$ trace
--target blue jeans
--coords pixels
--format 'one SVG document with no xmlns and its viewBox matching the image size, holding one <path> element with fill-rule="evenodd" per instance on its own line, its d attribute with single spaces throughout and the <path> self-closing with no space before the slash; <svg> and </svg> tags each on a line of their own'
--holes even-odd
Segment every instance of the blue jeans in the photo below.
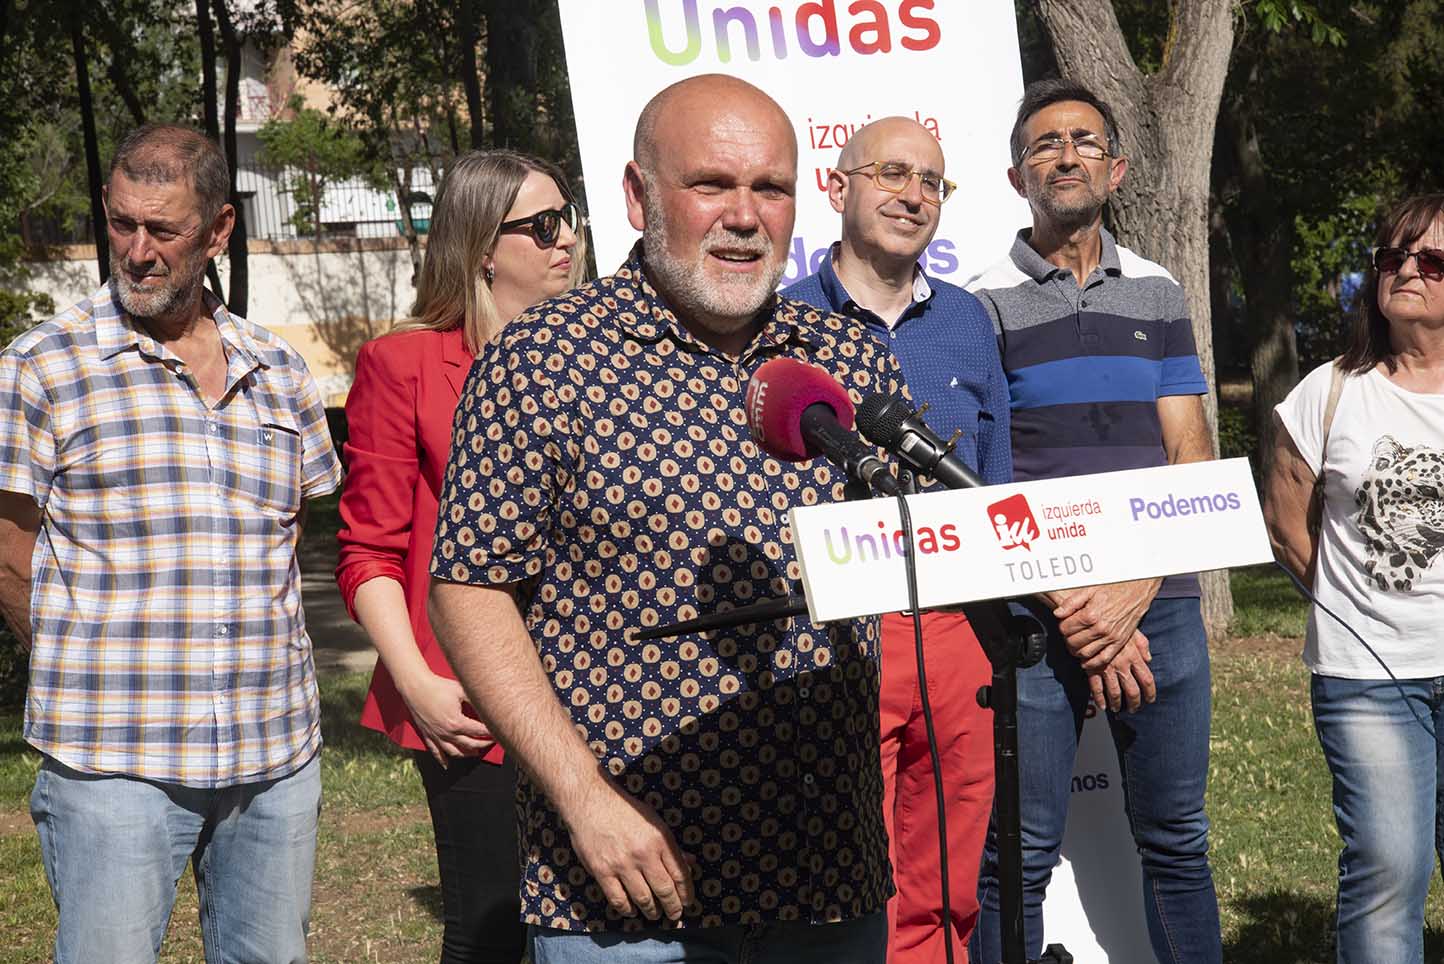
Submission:
<svg viewBox="0 0 1444 964">
<path fill-rule="evenodd" d="M 1154 600 L 1139 626 L 1150 642 L 1158 698 L 1135 713 L 1107 714 L 1118 755 L 1129 824 L 1141 858 L 1146 921 L 1154 954 L 1164 964 L 1212 964 L 1222 957 L 1217 901 L 1207 854 L 1208 821 L 1203 809 L 1208 769 L 1211 696 L 1207 643 L 1197 597 Z M 1050 637 L 1045 661 L 1018 674 L 1020 782 L 1025 934 L 1029 957 L 1038 957 L 1043 946 L 1042 903 L 1051 875 L 1058 862 L 1065 828 L 1076 752 L 1089 701 L 1086 677 L 1077 660 L 1068 653 L 1052 615 L 1041 616 Z M 1001 959 L 996 837 L 990 827 L 979 880 L 980 919 L 970 949 L 974 963 L 995 964 Z"/>
<path fill-rule="evenodd" d="M 1391 680 L 1359 680 L 1313 675 L 1311 689 L 1316 731 L 1333 779 L 1333 806 L 1343 848 L 1340 855 L 1337 906 L 1337 960 L 1349 964 L 1422 964 L 1425 905 L 1437 850 L 1441 852 L 1440 795 L 1444 790 L 1444 755 L 1434 737 L 1444 719 L 1444 678 L 1401 680 L 1406 699 Z M 1421 726 L 1409 705 L 1426 724 Z"/>
<path fill-rule="evenodd" d="M 54 964 L 137 964 L 156 960 L 174 902 L 177 884 L 189 860 L 194 862 L 206 961 L 210 964 L 284 964 L 304 961 L 321 790 L 319 757 L 282 779 L 215 789 L 199 789 L 114 775 L 83 774 L 45 757 L 31 796 L 31 812 L 39 834 L 43 863 L 59 915 Z"/>
<path fill-rule="evenodd" d="M 838 964 L 883 964 L 886 955 L 887 923 L 885 912 L 881 910 L 851 921 L 816 925 L 800 921 L 681 930 L 656 928 L 632 933 L 586 933 L 531 926 L 529 932 L 532 964 L 609 964 L 618 960 L 634 964 Z"/>
</svg>

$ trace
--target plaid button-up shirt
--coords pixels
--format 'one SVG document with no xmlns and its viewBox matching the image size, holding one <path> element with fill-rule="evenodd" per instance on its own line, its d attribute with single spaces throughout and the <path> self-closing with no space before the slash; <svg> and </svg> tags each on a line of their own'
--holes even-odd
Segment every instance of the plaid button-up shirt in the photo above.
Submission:
<svg viewBox="0 0 1444 964">
<path fill-rule="evenodd" d="M 205 401 L 185 363 L 130 321 L 108 287 L 20 337 L 0 355 L 0 489 L 32 496 L 43 512 L 33 563 L 32 614 L 33 643 L 23 736 L 37 749 L 76 769 L 208 787 L 277 778 L 301 768 L 320 748 L 319 705 L 310 642 L 304 627 L 296 551 L 301 500 L 335 490 L 341 475 L 318 390 L 302 359 L 280 339 L 207 298 L 227 354 L 226 390 L 214 405 Z"/>
</svg>

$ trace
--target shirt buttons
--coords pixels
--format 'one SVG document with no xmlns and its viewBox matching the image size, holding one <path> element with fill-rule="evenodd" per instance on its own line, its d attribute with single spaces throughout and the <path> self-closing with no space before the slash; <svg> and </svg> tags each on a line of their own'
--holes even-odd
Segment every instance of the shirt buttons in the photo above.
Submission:
<svg viewBox="0 0 1444 964">
<path fill-rule="evenodd" d="M 216 634 L 223 637 L 228 636 L 229 631 L 227 625 L 221 625 L 216 628 Z"/>
<path fill-rule="evenodd" d="M 219 427 L 217 423 L 213 421 L 209 421 L 207 426 L 208 430 L 212 434 L 219 434 Z"/>
</svg>

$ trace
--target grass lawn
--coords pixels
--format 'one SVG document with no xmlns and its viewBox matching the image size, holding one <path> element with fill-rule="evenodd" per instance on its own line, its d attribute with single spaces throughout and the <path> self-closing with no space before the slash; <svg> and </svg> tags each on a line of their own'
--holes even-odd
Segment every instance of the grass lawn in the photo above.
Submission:
<svg viewBox="0 0 1444 964">
<path fill-rule="evenodd" d="M 1331 961 L 1333 893 L 1338 842 L 1331 813 L 1329 778 L 1311 727 L 1304 670 L 1297 659 L 1304 611 L 1284 577 L 1268 567 L 1234 573 L 1239 635 L 1215 647 L 1212 770 L 1209 799 L 1214 865 L 1225 935 L 1225 960 L 1233 964 L 1282 964 Z M 325 797 L 315 885 L 311 949 L 315 962 L 432 962 L 439 945 L 439 899 L 429 825 L 418 780 L 408 760 L 378 736 L 355 725 L 367 679 L 358 673 L 322 677 Z M 54 917 L 25 803 L 38 759 L 20 740 L 18 711 L 0 714 L 0 933 L 0 964 L 30 964 L 48 960 Z M 201 961 L 193 885 L 184 877 L 162 961 Z M 1437 878 L 1428 909 L 1426 960 L 1444 960 L 1444 896 Z"/>
</svg>

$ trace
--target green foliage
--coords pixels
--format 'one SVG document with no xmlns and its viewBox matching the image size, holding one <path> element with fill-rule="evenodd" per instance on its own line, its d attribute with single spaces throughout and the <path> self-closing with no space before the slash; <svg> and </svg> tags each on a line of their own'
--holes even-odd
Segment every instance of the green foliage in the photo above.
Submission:
<svg viewBox="0 0 1444 964">
<path fill-rule="evenodd" d="M 1341 29 L 1327 21 L 1314 4 L 1292 0 L 1254 0 L 1252 5 L 1254 14 L 1267 31 L 1275 34 L 1297 27 L 1307 31 L 1311 43 L 1316 46 L 1326 45 L 1340 47 L 1345 46 L 1345 35 Z"/>
<path fill-rule="evenodd" d="M 28 654 L 21 651 L 18 640 L 4 625 L 0 623 L 0 709 L 22 706 L 28 679 Z"/>
<path fill-rule="evenodd" d="M 1374 220 L 1383 198 L 1383 192 L 1370 192 L 1341 196 L 1335 209 L 1310 216 L 1300 214 L 1295 221 L 1295 246 L 1292 264 L 1294 275 L 1294 298 L 1298 308 L 1297 333 L 1301 372 L 1306 372 L 1342 351 L 1360 304 L 1345 301 L 1344 279 L 1362 273 L 1366 267 Z M 1381 174 L 1380 184 L 1388 181 Z"/>
<path fill-rule="evenodd" d="M 1300 637 L 1304 634 L 1308 610 L 1308 605 L 1287 576 L 1276 565 L 1268 564 L 1232 570 L 1230 581 L 1235 607 L 1231 633 L 1237 637 L 1252 637 L 1272 634 L 1287 637 Z"/>
<path fill-rule="evenodd" d="M 289 221 L 300 235 L 319 235 L 321 228 L 320 211 L 325 189 L 329 185 L 360 177 L 381 190 L 388 186 L 384 168 L 368 150 L 360 136 L 325 113 L 302 106 L 298 96 L 290 105 L 291 119 L 268 121 L 257 133 L 263 147 L 261 158 L 264 163 L 287 169 L 285 190 L 292 195 L 294 210 Z"/>
<path fill-rule="evenodd" d="M 30 327 L 54 313 L 57 308 L 49 295 L 0 287 L 0 347 L 7 345 L 17 336 Z"/>
<path fill-rule="evenodd" d="M 1224 458 L 1249 457 L 1253 456 L 1257 438 L 1250 413 L 1243 409 L 1231 406 L 1220 406 L 1218 413 L 1218 425 L 1220 456 Z"/>
</svg>

